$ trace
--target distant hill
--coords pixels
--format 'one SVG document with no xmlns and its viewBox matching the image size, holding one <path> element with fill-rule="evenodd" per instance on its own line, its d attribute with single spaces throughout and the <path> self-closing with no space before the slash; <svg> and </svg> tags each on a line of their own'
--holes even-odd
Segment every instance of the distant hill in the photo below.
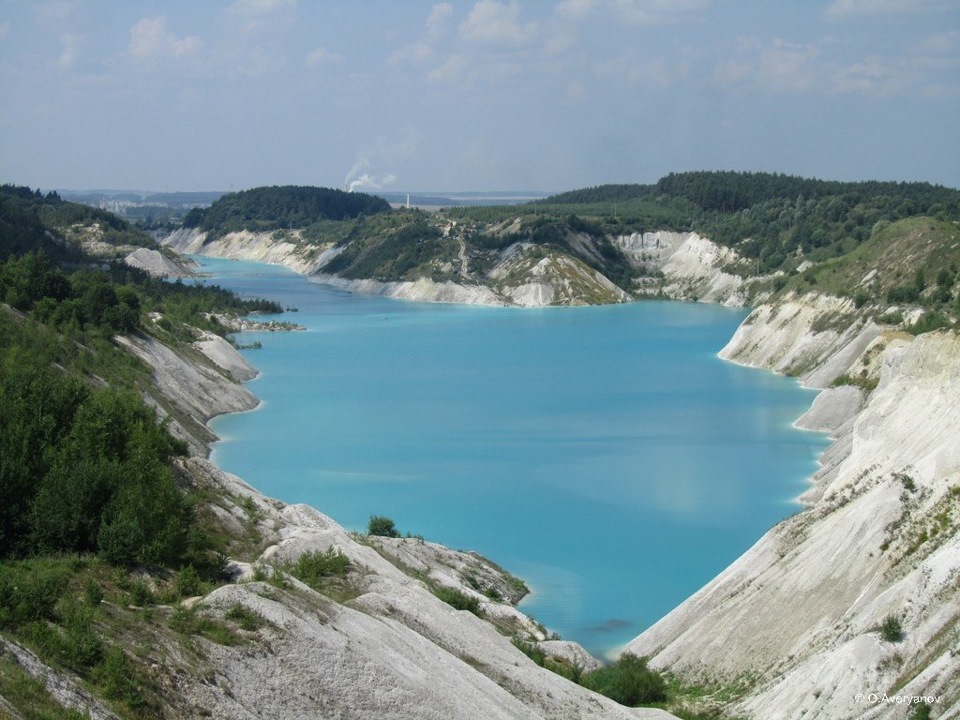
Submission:
<svg viewBox="0 0 960 720">
<path fill-rule="evenodd" d="M 372 215 L 391 210 L 389 203 L 383 198 L 363 193 L 352 193 L 335 189 L 304 186 L 274 186 L 257 188 L 224 195 L 206 209 L 195 208 L 183 220 L 184 227 L 197 227 L 215 237 L 240 230 L 265 231 L 305 228 L 324 220 L 349 220 L 364 215 Z"/>
<path fill-rule="evenodd" d="M 0 259 L 41 249 L 52 259 L 59 261 L 78 261 L 78 242 L 67 242 L 79 240 L 72 228 L 96 228 L 93 235 L 104 244 L 114 246 L 122 245 L 156 247 L 154 240 L 130 223 L 104 210 L 82 204 L 63 200 L 56 192 L 43 193 L 26 187 L 4 184 L 0 189 Z"/>
</svg>

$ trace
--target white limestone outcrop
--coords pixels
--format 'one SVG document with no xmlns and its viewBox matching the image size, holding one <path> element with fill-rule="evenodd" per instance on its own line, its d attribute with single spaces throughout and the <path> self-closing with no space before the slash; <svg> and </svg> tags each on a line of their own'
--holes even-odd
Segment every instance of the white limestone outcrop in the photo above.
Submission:
<svg viewBox="0 0 960 720">
<path fill-rule="evenodd" d="M 664 284 L 656 286 L 656 291 L 667 297 L 679 299 L 691 299 L 730 306 L 741 306 L 746 304 L 746 284 L 743 278 L 725 271 L 726 266 L 741 262 L 741 258 L 734 250 L 722 246 L 694 232 L 657 231 L 618 236 L 612 240 L 631 261 L 635 267 L 663 272 Z"/>
<path fill-rule="evenodd" d="M 180 278 L 190 277 L 194 275 L 190 262 L 182 258 L 175 261 L 158 251 L 146 248 L 138 248 L 124 257 L 124 263 L 129 266 L 141 269 L 155 277 Z"/>
<path fill-rule="evenodd" d="M 955 333 L 930 333 L 908 344 L 893 342 L 884 350 L 879 384 L 856 419 L 844 424 L 834 452 L 826 454 L 811 507 L 776 526 L 718 577 L 626 647 L 630 651 L 653 656 L 652 663 L 713 683 L 734 684 L 752 677 L 752 688 L 730 712 L 757 718 L 900 718 L 904 708 L 898 704 L 857 702 L 857 696 L 878 693 L 944 696 L 933 715 L 945 717 L 960 711 L 960 612 L 960 338 Z M 884 639 L 877 629 L 891 615 L 901 622 L 905 638 L 897 642 Z"/>
<path fill-rule="evenodd" d="M 188 354 L 183 350 L 176 351 L 152 337 L 144 335 L 118 336 L 115 340 L 151 368 L 153 385 L 146 393 L 145 399 L 156 407 L 161 416 L 170 418 L 170 430 L 175 436 L 187 441 L 193 453 L 205 455 L 208 451 L 208 444 L 217 438 L 214 434 L 205 423 L 217 415 L 253 409 L 260 403 L 254 395 L 238 382 L 244 378 L 249 379 L 256 371 L 225 341 L 204 336 L 196 346 L 196 354 Z"/>
</svg>

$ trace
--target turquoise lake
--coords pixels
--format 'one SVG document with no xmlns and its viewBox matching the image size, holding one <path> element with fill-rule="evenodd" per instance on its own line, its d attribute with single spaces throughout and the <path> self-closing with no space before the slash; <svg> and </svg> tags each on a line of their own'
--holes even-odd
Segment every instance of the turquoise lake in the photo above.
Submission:
<svg viewBox="0 0 960 720">
<path fill-rule="evenodd" d="M 217 418 L 211 425 L 221 438 L 212 459 L 271 497 L 313 505 L 349 529 L 363 531 L 371 514 L 390 516 L 399 529 L 454 548 L 478 551 L 525 580 L 533 591 L 520 607 L 555 632 L 602 655 L 629 641 L 721 571 L 778 521 L 800 509 L 794 501 L 815 469 L 826 438 L 790 427 L 814 397 L 794 380 L 725 362 L 716 357 L 747 311 L 700 304 L 655 301 L 605 307 L 522 309 L 415 303 L 353 295 L 311 282 L 283 268 L 260 264 L 199 258 L 214 282 L 248 296 L 266 297 L 300 309 L 277 318 L 306 325 L 307 332 L 241 334 L 241 342 L 260 341 L 263 348 L 243 351 L 262 374 L 248 385 L 264 403 L 256 411 Z"/>
</svg>

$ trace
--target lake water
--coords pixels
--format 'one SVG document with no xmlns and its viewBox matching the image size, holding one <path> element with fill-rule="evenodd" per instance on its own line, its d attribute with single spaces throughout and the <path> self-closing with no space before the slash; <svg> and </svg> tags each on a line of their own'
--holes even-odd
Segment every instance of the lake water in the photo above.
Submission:
<svg viewBox="0 0 960 720">
<path fill-rule="evenodd" d="M 257 411 L 218 418 L 211 425 L 224 440 L 215 446 L 213 460 L 272 497 L 311 504 L 350 529 L 364 530 L 371 514 L 390 516 L 399 529 L 455 548 L 477 550 L 525 580 L 534 591 L 520 606 L 550 629 L 600 655 L 630 640 L 722 570 L 778 521 L 799 509 L 795 502 L 827 441 L 822 436 L 790 427 L 814 398 L 794 380 L 723 362 L 715 356 L 746 314 L 743 310 L 688 303 L 648 302 L 606 307 L 523 309 L 415 303 L 353 295 L 310 282 L 284 268 L 203 258 L 212 280 L 245 296 L 269 297 L 300 310 L 278 318 L 307 325 L 308 332 L 244 335 L 240 341 L 260 340 L 262 348 L 244 352 L 263 374 L 249 385 L 264 403 Z"/>
</svg>

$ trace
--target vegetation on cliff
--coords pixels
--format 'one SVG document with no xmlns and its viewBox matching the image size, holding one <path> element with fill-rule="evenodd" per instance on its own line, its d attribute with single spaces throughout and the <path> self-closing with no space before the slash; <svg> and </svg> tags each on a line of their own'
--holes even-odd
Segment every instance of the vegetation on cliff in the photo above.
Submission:
<svg viewBox="0 0 960 720">
<path fill-rule="evenodd" d="M 146 638 L 176 631 L 175 618 L 165 619 L 154 630 L 126 606 L 175 601 L 222 582 L 226 543 L 198 494 L 175 468 L 187 445 L 173 437 L 140 395 L 152 382 L 149 370 L 113 341 L 117 334 L 161 334 L 168 343 L 181 344 L 195 340 L 191 327 L 199 325 L 224 333 L 210 313 L 244 314 L 254 309 L 280 310 L 272 303 L 242 300 L 222 289 L 165 282 L 118 264 L 104 263 L 85 254 L 69 232 L 96 233 L 101 241 L 154 243 L 138 230 L 105 213 L 20 187 L 0 188 L 0 437 L 0 626 L 3 636 L 32 649 L 46 664 L 74 672 L 123 717 L 164 717 L 162 703 L 141 663 L 131 659 L 130 633 Z M 5 657 L 0 666 L 0 694 L 21 709 L 49 705 L 51 718 L 62 711 L 41 685 L 34 687 L 22 668 Z"/>
<path fill-rule="evenodd" d="M 385 199 L 363 193 L 352 193 L 334 189 L 303 186 L 273 186 L 256 188 L 223 195 L 206 209 L 196 208 L 188 213 L 183 220 L 184 227 L 196 227 L 209 233 L 211 238 L 242 230 L 257 231 L 269 231 L 308 227 L 324 220 L 346 220 L 387 211 L 391 208 Z"/>
<path fill-rule="evenodd" d="M 535 277 L 538 260 L 568 258 L 627 293 L 640 298 L 664 292 L 657 254 L 641 257 L 625 248 L 621 238 L 657 231 L 696 232 L 735 253 L 721 270 L 749 282 L 749 294 L 818 289 L 857 299 L 858 305 L 889 303 L 928 308 L 947 317 L 957 314 L 955 247 L 949 242 L 960 219 L 960 191 L 924 183 L 826 181 L 771 173 L 733 172 L 687 172 L 671 174 L 652 184 L 618 184 L 579 189 L 522 205 L 453 207 L 430 213 L 410 208 L 388 212 L 384 199 L 322 188 L 260 188 L 226 195 L 206 210 L 193 210 L 185 224 L 207 232 L 208 242 L 234 230 L 270 231 L 275 239 L 295 244 L 306 259 L 318 259 L 321 252 L 334 249 L 320 271 L 351 279 L 371 279 L 383 282 L 414 281 L 422 278 L 465 285 L 486 285 L 510 302 L 512 287 L 554 280 Z M 593 302 L 617 302 L 616 293 L 587 294 Z M 575 288 L 552 301 L 569 302 L 581 296 Z M 883 277 L 862 281 L 875 268 Z M 933 231 L 918 234 L 917 225 L 929 225 Z M 933 258 L 945 253 L 945 260 L 939 268 Z M 885 248 L 895 248 L 902 256 L 894 258 Z"/>
</svg>

